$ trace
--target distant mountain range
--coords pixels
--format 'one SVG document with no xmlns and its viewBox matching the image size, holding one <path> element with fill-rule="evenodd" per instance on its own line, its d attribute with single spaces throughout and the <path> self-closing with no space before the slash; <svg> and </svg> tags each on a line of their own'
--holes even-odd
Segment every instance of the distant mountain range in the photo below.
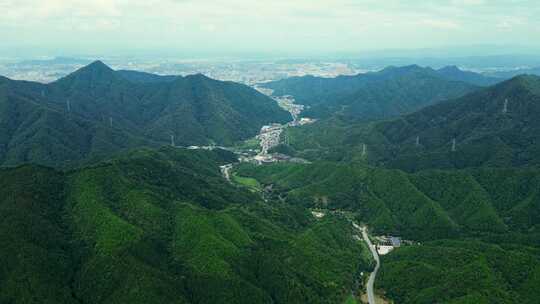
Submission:
<svg viewBox="0 0 540 304">
<path fill-rule="evenodd" d="M 377 72 L 373 72 L 351 76 L 341 76 L 334 78 L 325 78 L 309 76 L 289 78 L 261 85 L 274 91 L 273 95 L 291 95 L 295 97 L 298 103 L 307 105 L 311 107 L 302 115 L 322 118 L 338 114 L 365 120 L 373 120 L 398 116 L 444 100 L 459 97 L 476 90 L 481 86 L 497 83 L 498 79 L 486 77 L 472 72 L 461 71 L 456 67 L 448 67 L 438 70 L 413 65 L 401 67 L 389 67 Z"/>
<path fill-rule="evenodd" d="M 0 78 L 0 164 L 9 165 L 27 162 L 33 162 L 50 165 L 67 164 L 95 156 L 108 154 L 116 150 L 145 145 L 159 145 L 173 141 L 178 145 L 209 144 L 227 145 L 256 135 L 263 125 L 274 122 L 283 123 L 290 120 L 290 114 L 282 109 L 270 98 L 247 86 L 231 82 L 221 82 L 201 75 L 181 76 L 161 76 L 131 71 L 115 71 L 101 62 L 97 61 L 51 84 L 16 81 L 5 78 Z"/>
<path fill-rule="evenodd" d="M 509 166 L 540 165 L 540 124 L 538 120 L 540 116 L 540 76 L 519 76 L 505 82 L 454 100 L 435 105 L 393 121 L 381 122 L 374 129 L 395 147 L 393 160 L 389 163 L 393 166 L 405 167 L 417 170 L 426 167 L 451 167 L 490 166 Z M 418 137 L 419 146 L 415 144 Z"/>
<path fill-rule="evenodd" d="M 510 80 L 471 93 L 459 98 L 432 105 L 414 113 L 390 120 L 366 123 L 340 117 L 324 120 L 314 125 L 289 131 L 287 135 L 293 149 L 298 153 L 311 152 L 303 156 L 308 158 L 347 159 L 367 160 L 371 163 L 413 171 L 432 168 L 457 168 L 487 166 L 505 167 L 512 166 L 533 166 L 540 165 L 540 125 L 537 118 L 540 117 L 540 76 L 517 76 Z M 313 151 L 313 147 L 317 147 L 320 151 Z"/>
<path fill-rule="evenodd" d="M 494 77 L 498 78 L 507 79 L 520 75 L 527 74 L 540 76 L 540 67 L 535 67 L 531 68 L 518 68 L 518 69 L 499 71 L 482 73 L 485 75 L 489 77 Z"/>
</svg>

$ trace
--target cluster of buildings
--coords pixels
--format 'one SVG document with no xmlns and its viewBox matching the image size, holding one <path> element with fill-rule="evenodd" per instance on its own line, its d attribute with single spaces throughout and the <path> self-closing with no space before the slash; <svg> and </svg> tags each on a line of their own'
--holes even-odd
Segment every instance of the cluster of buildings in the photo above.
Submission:
<svg viewBox="0 0 540 304">
<path fill-rule="evenodd" d="M 387 254 L 396 248 L 403 246 L 416 244 L 415 243 L 415 242 L 408 240 L 404 240 L 399 237 L 395 236 L 386 236 L 382 235 L 384 236 L 378 236 L 374 237 L 374 241 L 377 252 L 380 255 L 385 255 Z"/>
<path fill-rule="evenodd" d="M 388 236 L 390 237 L 384 236 L 377 236 L 379 237 L 375 237 L 375 246 L 378 254 L 381 255 L 385 255 L 392 251 L 393 249 L 401 246 L 401 239 L 398 237 Z"/>
<path fill-rule="evenodd" d="M 281 133 L 283 132 L 283 126 L 279 124 L 271 124 L 273 125 L 263 126 L 259 135 L 256 137 L 260 140 L 261 150 L 261 155 L 266 155 L 270 149 L 278 145 L 279 146 Z"/>
<path fill-rule="evenodd" d="M 299 61 L 300 62 L 275 60 L 239 60 L 229 59 L 213 60 L 191 59 L 141 59 L 111 57 L 104 60 L 115 69 L 125 69 L 142 71 L 162 75 L 187 75 L 201 73 L 211 78 L 220 80 L 240 82 L 249 85 L 296 76 L 312 75 L 326 77 L 335 77 L 339 75 L 355 74 L 359 71 L 349 63 L 341 62 Z M 44 58 L 46 59 L 21 61 L 14 59 L 0 61 L 0 74 L 15 79 L 45 82 L 52 82 L 93 61 L 96 58 Z"/>
</svg>

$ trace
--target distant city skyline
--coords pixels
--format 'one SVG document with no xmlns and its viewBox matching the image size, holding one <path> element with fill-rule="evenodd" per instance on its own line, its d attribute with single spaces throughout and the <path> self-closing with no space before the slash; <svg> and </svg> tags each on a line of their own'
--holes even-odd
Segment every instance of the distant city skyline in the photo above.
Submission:
<svg viewBox="0 0 540 304">
<path fill-rule="evenodd" d="M 371 52 L 376 50 L 439 49 L 470 49 L 472 54 L 481 45 L 491 53 L 532 53 L 540 49 L 540 42 L 532 37 L 540 37 L 540 6 L 537 1 L 517 0 L 443 0 L 439 1 L 311 0 L 285 0 L 263 1 L 231 0 L 47 0 L 0 0 L 0 37 L 4 46 L 1 55 L 51 55 L 96 54 L 121 55 L 125 54 L 210 55 L 257 54 L 311 55 Z"/>
</svg>

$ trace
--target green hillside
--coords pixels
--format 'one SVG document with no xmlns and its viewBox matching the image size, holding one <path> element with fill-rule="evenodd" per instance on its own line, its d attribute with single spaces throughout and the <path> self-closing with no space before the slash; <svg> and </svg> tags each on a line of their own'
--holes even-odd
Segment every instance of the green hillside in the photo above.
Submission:
<svg viewBox="0 0 540 304">
<path fill-rule="evenodd" d="M 463 98 L 436 105 L 394 121 L 383 123 L 376 126 L 376 131 L 396 146 L 395 157 L 389 162 L 389 166 L 397 166 L 415 170 L 433 166 L 444 167 L 498 166 L 505 167 L 511 166 L 538 165 L 540 148 L 538 144 L 539 125 L 536 118 L 540 113 L 540 78 L 535 76 L 521 76 L 481 91 L 463 97 Z M 414 141 L 418 135 L 420 139 L 420 149 L 414 151 Z M 456 150 L 452 151 L 452 140 L 456 139 Z"/>
<path fill-rule="evenodd" d="M 426 171 L 410 174 L 397 170 L 390 170 L 343 163 L 321 162 L 309 165 L 280 164 L 260 167 L 245 165 L 238 167 L 237 172 L 240 176 L 253 177 L 263 185 L 273 185 L 274 195 L 278 195 L 290 202 L 301 206 L 345 210 L 354 212 L 359 220 L 368 223 L 376 232 L 395 234 L 418 240 L 429 240 L 452 237 L 475 236 L 488 237 L 510 233 L 518 233 L 540 235 L 540 192 L 540 171 L 533 169 L 481 169 L 454 171 Z"/>
<path fill-rule="evenodd" d="M 313 124 L 284 129 L 285 143 L 273 150 L 308 159 L 313 163 L 235 164 L 230 182 L 223 177 L 219 166 L 237 162 L 236 154 L 223 150 L 194 150 L 166 147 L 173 135 L 176 145 L 207 144 L 231 145 L 256 134 L 263 124 L 286 121 L 291 117 L 272 100 L 243 85 L 213 80 L 200 74 L 185 77 L 161 76 L 131 71 L 115 71 L 98 61 L 49 85 L 0 78 L 0 166 L 0 189 L 0 303 L 344 303 L 361 290 L 360 273 L 373 269 L 368 250 L 348 220 L 368 225 L 371 234 L 399 236 L 408 241 L 384 257 L 375 288 L 396 303 L 537 303 L 540 274 L 540 180 L 539 157 L 540 77 L 522 76 L 482 89 L 468 83 L 485 84 L 491 80 L 452 67 L 436 70 L 414 66 L 387 69 L 366 75 L 331 79 L 299 78 L 268 84 L 284 95 L 290 80 L 298 91 L 312 89 L 305 97 L 311 101 L 307 114 L 325 118 Z M 326 212 L 324 217 L 316 219 L 310 211 L 315 208 Z M 372 118 L 395 118 L 365 122 Z M 393 117 L 424 108 L 397 118 Z"/>
<path fill-rule="evenodd" d="M 255 136 L 263 125 L 275 122 L 285 123 L 290 119 L 290 114 L 282 109 L 271 99 L 244 85 L 214 80 L 201 75 L 171 78 L 134 72 L 116 72 L 101 62 L 95 62 L 57 81 L 47 85 L 0 78 L 0 165 L 14 165 L 31 162 L 51 166 L 68 166 L 128 148 L 169 144 L 173 135 L 176 145 L 200 145 L 211 144 L 228 145 Z M 159 82 L 156 78 L 167 79 Z"/>
<path fill-rule="evenodd" d="M 237 175 L 255 177 L 264 187 L 273 186 L 267 197 L 277 197 L 294 205 L 349 212 L 355 216 L 358 222 L 366 222 L 375 235 L 393 235 L 413 240 L 415 244 L 398 248 L 382 259 L 381 275 L 377 279 L 375 287 L 397 303 L 536 303 L 538 296 L 534 288 L 540 281 L 540 171 L 536 169 L 498 169 L 440 170 L 424 171 L 412 174 L 397 170 L 374 168 L 347 163 L 319 162 L 308 165 L 277 164 L 259 167 L 244 164 L 237 169 Z"/>
<path fill-rule="evenodd" d="M 449 77 L 430 68 L 422 68 L 414 65 L 402 67 L 389 67 L 381 71 L 351 76 L 341 76 L 334 78 L 321 78 L 309 76 L 285 79 L 261 85 L 274 90 L 274 95 L 293 95 L 299 104 L 305 104 L 311 106 L 302 115 L 309 117 L 325 118 L 338 114 L 364 121 L 395 117 L 447 99 L 459 97 L 477 89 L 475 85 L 461 81 L 459 75 Z"/>
<path fill-rule="evenodd" d="M 311 159 L 341 160 L 365 162 L 375 165 L 412 171 L 438 168 L 440 169 L 477 167 L 486 166 L 490 167 L 537 166 L 540 161 L 539 157 L 538 135 L 540 131 L 536 117 L 540 116 L 540 78 L 535 76 L 521 76 L 460 98 L 440 103 L 411 114 L 389 120 L 366 123 L 340 116 L 320 121 L 312 125 L 287 130 L 287 136 L 292 154 Z M 365 143 L 366 153 L 362 154 Z M 453 139 L 456 143 L 453 151 Z"/>
<path fill-rule="evenodd" d="M 398 303 L 502 303 L 537 303 L 539 295 L 537 287 L 540 283 L 540 251 L 536 248 L 524 246 L 502 246 L 476 241 L 469 240 L 465 241 L 443 241 L 431 242 L 418 246 L 404 247 L 383 258 L 383 268 L 376 286 L 385 290 L 387 296 L 393 299 Z"/>
<path fill-rule="evenodd" d="M 234 155 L 223 151 L 195 151 L 169 148 L 158 151 L 140 150 L 130 152 L 94 166 L 63 172 L 36 166 L 27 166 L 0 170 L 0 247 L 0 303 L 331 303 L 341 303 L 349 296 L 358 272 L 369 269 L 369 263 L 361 259 L 363 247 L 352 237 L 353 227 L 343 218 L 332 215 L 316 221 L 305 209 L 284 203 L 265 204 L 257 194 L 230 185 L 221 175 L 218 166 L 233 160 Z"/>
<path fill-rule="evenodd" d="M 149 140 L 138 136 L 128 131 L 110 127 L 104 123 L 95 122 L 74 114 L 69 115 L 57 109 L 48 106 L 30 97 L 12 93 L 12 81 L 0 85 L 0 165 L 9 166 L 32 162 L 50 166 L 69 165 L 77 164 L 86 158 L 105 156 L 117 151 L 131 147 L 147 145 L 152 146 L 157 144 Z"/>
</svg>

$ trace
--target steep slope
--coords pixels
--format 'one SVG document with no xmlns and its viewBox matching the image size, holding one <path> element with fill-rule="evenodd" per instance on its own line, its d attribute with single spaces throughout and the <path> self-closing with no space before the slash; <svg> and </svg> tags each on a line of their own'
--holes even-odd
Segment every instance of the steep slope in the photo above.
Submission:
<svg viewBox="0 0 540 304">
<path fill-rule="evenodd" d="M 449 80 L 460 81 L 468 83 L 479 86 L 488 86 L 493 85 L 499 82 L 503 81 L 503 79 L 493 77 L 485 76 L 481 74 L 469 71 L 464 71 L 460 69 L 456 66 L 447 66 L 440 69 L 436 70 L 437 74 Z"/>
<path fill-rule="evenodd" d="M 486 243 L 477 241 L 469 240 L 465 241 L 441 241 L 425 243 L 420 246 L 412 246 L 399 249 L 383 258 L 383 267 L 377 282 L 377 287 L 382 288 L 387 292 L 386 296 L 400 303 L 511 303 L 537 303 L 539 294 L 535 287 L 540 283 L 540 252 L 536 249 L 527 244 L 520 246 L 512 246 Z"/>
<path fill-rule="evenodd" d="M 283 164 L 259 167 L 247 165 L 240 166 L 237 173 L 242 176 L 255 177 L 263 186 L 272 185 L 276 194 L 295 204 L 311 207 L 346 210 L 356 213 L 360 220 L 366 222 L 378 232 L 395 234 L 418 240 L 430 240 L 449 237 L 505 234 L 510 232 L 536 235 L 540 236 L 540 223 L 536 217 L 540 215 L 540 198 L 538 190 L 540 186 L 540 172 L 535 169 L 484 169 L 460 171 L 425 171 L 413 174 L 408 174 L 398 170 L 371 168 L 359 165 L 328 162 L 305 165 Z"/>
<path fill-rule="evenodd" d="M 66 115 L 66 113 L 40 99 L 40 88 L 32 90 L 33 84 L 25 85 L 18 82 L 6 81 L 0 89 L 0 164 L 10 166 L 30 162 L 53 166 L 75 165 L 84 159 L 106 155 L 127 148 L 145 145 L 154 145 L 151 141 L 136 136 L 117 128 L 110 128 L 107 124 L 89 120 L 75 114 Z M 22 85 L 24 94 L 19 93 Z"/>
<path fill-rule="evenodd" d="M 468 95 L 456 100 L 436 105 L 394 121 L 384 122 L 376 125 L 375 129 L 395 147 L 394 157 L 389 164 L 415 170 L 427 167 L 465 167 L 486 165 L 491 166 L 522 166 L 539 164 L 540 147 L 539 142 L 540 126 L 537 119 L 540 114 L 540 76 L 520 76 L 487 89 Z M 418 136 L 420 145 L 416 148 L 415 141 Z M 455 138 L 455 152 L 452 146 Z"/>
<path fill-rule="evenodd" d="M 400 236 L 414 241 L 403 246 L 382 257 L 382 267 L 375 286 L 383 289 L 385 296 L 398 303 L 537 303 L 538 293 L 534 287 L 540 282 L 540 171 L 536 169 L 501 169 L 435 170 L 409 174 L 400 171 L 374 168 L 346 163 L 319 162 L 307 165 L 277 164 L 257 167 L 245 165 L 239 168 L 236 174 L 246 177 L 255 177 L 267 190 L 267 197 L 275 196 L 291 204 L 352 213 L 359 222 L 366 223 L 374 234 Z"/>
<path fill-rule="evenodd" d="M 527 74 L 535 75 L 540 76 L 540 67 L 533 67 L 529 68 L 522 68 L 504 71 L 502 71 L 486 72 L 485 74 L 491 77 L 493 77 L 503 79 L 507 79 L 515 77 L 520 75 Z"/>
<path fill-rule="evenodd" d="M 352 160 L 411 171 L 434 168 L 458 168 L 488 166 L 504 167 L 515 166 L 537 166 L 540 162 L 540 147 L 538 143 L 539 125 L 536 118 L 540 113 L 540 78 L 536 76 L 521 76 L 456 99 L 443 102 L 397 119 L 367 123 L 341 116 L 336 116 L 309 126 L 287 130 L 286 136 L 290 145 L 289 150 L 294 154 L 311 159 Z M 455 151 L 452 149 L 455 138 Z"/>
<path fill-rule="evenodd" d="M 109 161 L 63 173 L 51 169 L 29 166 L 0 170 L 0 247 L 0 302 L 12 303 L 216 303 L 340 303 L 350 294 L 357 271 L 368 270 L 369 264 L 360 258 L 363 249 L 359 241 L 354 239 L 352 226 L 343 218 L 331 216 L 317 221 L 304 209 L 283 203 L 265 204 L 259 196 L 231 185 L 222 177 L 218 166 L 235 160 L 233 154 L 220 150 L 211 151 L 164 148 L 159 151 L 140 150 L 121 155 Z"/>
<path fill-rule="evenodd" d="M 214 143 L 230 145 L 235 141 L 255 136 L 263 125 L 273 122 L 283 123 L 290 120 L 290 114 L 280 108 L 274 101 L 246 86 L 230 82 L 222 82 L 214 80 L 199 74 L 180 78 L 166 86 L 162 86 L 151 95 L 146 96 L 142 99 L 147 117 L 144 118 L 142 123 L 146 126 L 146 134 L 151 137 L 167 140 L 171 132 L 178 138 L 178 142 L 187 144 Z"/>
<path fill-rule="evenodd" d="M 116 72 L 101 62 L 97 61 L 49 85 L 0 78 L 0 127 L 3 131 L 0 137 L 0 165 L 11 165 L 29 162 L 35 162 L 46 165 L 63 166 L 90 158 L 131 147 L 160 145 L 171 142 L 172 136 L 176 145 L 213 144 L 227 145 L 256 135 L 263 125 L 274 122 L 287 122 L 291 116 L 269 98 L 246 86 L 230 82 L 221 82 L 199 75 L 156 81 L 162 76 L 133 73 Z"/>
<path fill-rule="evenodd" d="M 293 95 L 300 104 L 310 105 L 310 108 L 302 115 L 317 117 L 328 117 L 337 113 L 358 119 L 370 120 L 393 117 L 410 112 L 446 99 L 458 97 L 475 90 L 476 86 L 454 79 L 446 78 L 443 74 L 429 68 L 424 68 L 415 65 L 402 67 L 390 67 L 378 72 L 332 78 L 304 77 L 286 79 L 262 85 L 273 90 L 275 95 Z"/>
<path fill-rule="evenodd" d="M 0 223 L 0 242 L 2 249 L 0 253 L 0 303 L 79 303 L 70 290 L 70 278 L 73 274 L 73 264 L 69 252 L 69 239 L 66 235 L 66 227 L 62 224 L 63 174 L 45 168 L 28 166 L 13 170 L 0 170 L 0 212 L 2 219 Z"/>
<path fill-rule="evenodd" d="M 126 72 L 118 73 L 98 61 L 52 84 L 52 88 L 64 95 L 64 99 L 71 102 L 71 111 L 92 119 L 97 120 L 109 117 L 119 126 L 131 130 L 136 130 L 157 141 L 170 142 L 170 136 L 174 134 L 177 144 L 206 144 L 210 143 L 227 144 L 256 135 L 261 126 L 273 122 L 285 122 L 291 117 L 269 98 L 244 85 L 213 80 L 202 75 L 193 75 L 186 77 L 177 77 L 170 81 L 147 81 L 134 83 L 125 79 Z M 65 107 L 65 101 L 60 104 Z"/>
</svg>

